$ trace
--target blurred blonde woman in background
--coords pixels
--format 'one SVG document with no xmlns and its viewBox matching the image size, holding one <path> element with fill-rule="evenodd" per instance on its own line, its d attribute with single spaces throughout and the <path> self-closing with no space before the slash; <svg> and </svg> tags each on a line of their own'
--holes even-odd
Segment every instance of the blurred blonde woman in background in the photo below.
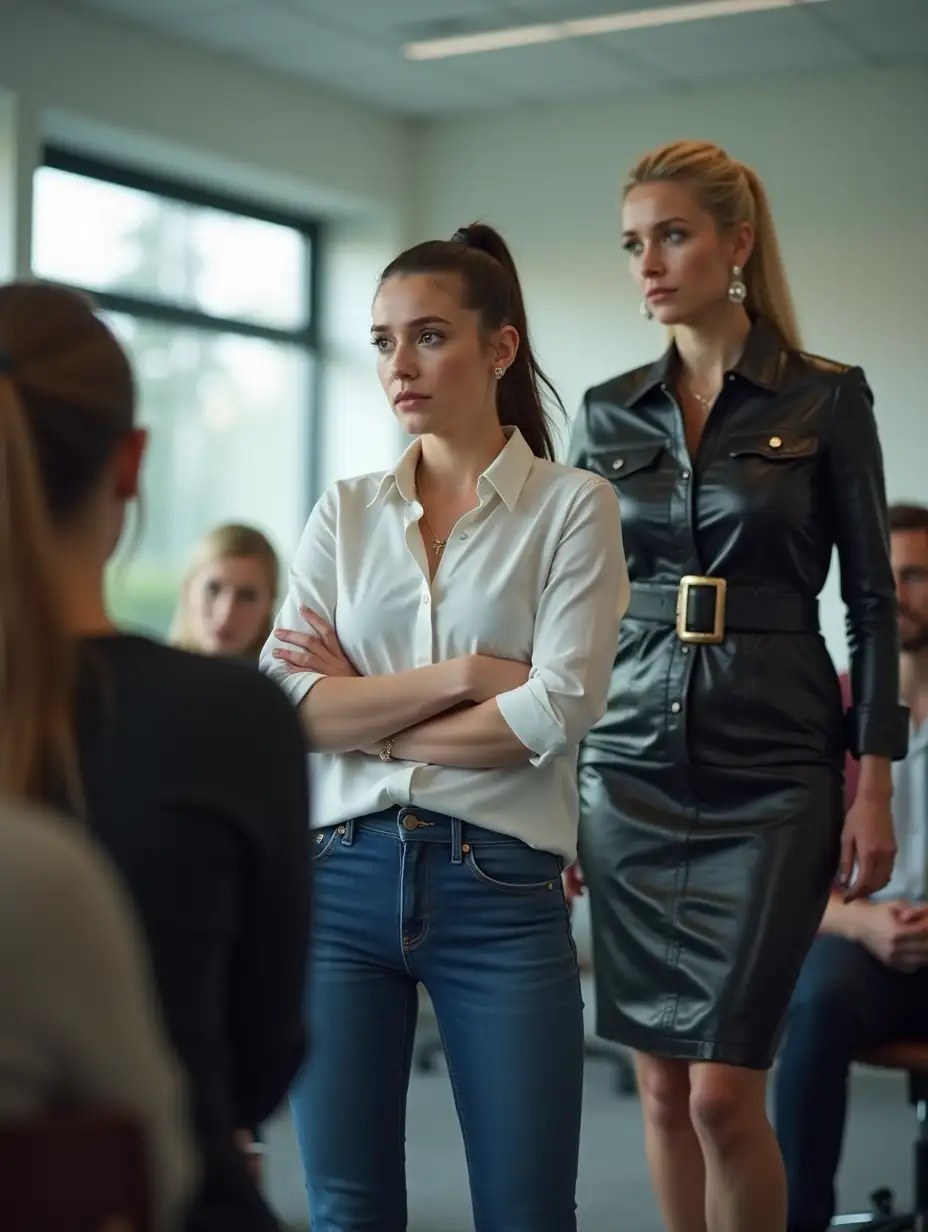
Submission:
<svg viewBox="0 0 928 1232">
<path fill-rule="evenodd" d="M 256 658 L 270 633 L 278 588 L 279 562 L 275 550 L 263 533 L 247 525 L 231 523 L 218 526 L 208 533 L 195 550 L 184 577 L 180 600 L 169 638 L 175 646 L 207 654 Z"/>
<path fill-rule="evenodd" d="M 208 655 L 229 656 L 256 660 L 265 641 L 270 634 L 279 581 L 279 558 L 267 537 L 254 527 L 237 523 L 225 523 L 214 527 L 198 544 L 185 571 L 180 599 L 171 629 L 170 640 L 176 647 Z M 245 1153 L 253 1179 L 261 1183 L 264 1177 L 262 1158 L 265 1151 L 256 1127 L 239 1129 L 235 1136 L 237 1144 Z"/>
</svg>

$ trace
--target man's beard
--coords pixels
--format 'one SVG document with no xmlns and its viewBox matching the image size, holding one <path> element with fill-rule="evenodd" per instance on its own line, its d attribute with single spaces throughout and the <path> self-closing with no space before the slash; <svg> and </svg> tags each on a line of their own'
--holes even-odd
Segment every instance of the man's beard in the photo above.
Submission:
<svg viewBox="0 0 928 1232">
<path fill-rule="evenodd" d="M 905 653 L 916 654 L 928 649 L 928 624 L 907 614 L 908 623 L 914 627 L 911 632 L 901 637 L 900 649 Z"/>
</svg>

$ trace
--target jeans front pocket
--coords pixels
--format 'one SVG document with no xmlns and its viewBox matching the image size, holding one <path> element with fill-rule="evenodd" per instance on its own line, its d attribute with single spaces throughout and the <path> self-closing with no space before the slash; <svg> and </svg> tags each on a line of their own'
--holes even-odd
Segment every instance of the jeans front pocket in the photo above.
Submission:
<svg viewBox="0 0 928 1232">
<path fill-rule="evenodd" d="M 484 843 L 469 847 L 465 859 L 466 865 L 477 881 L 503 893 L 519 895 L 543 894 L 553 892 L 562 893 L 561 880 L 563 861 L 553 853 L 532 848 L 516 840 L 510 842 Z"/>
<path fill-rule="evenodd" d="M 333 854 L 345 834 L 345 826 L 340 824 L 313 831 L 313 840 L 311 846 L 311 865 L 317 865 L 326 860 Z"/>
</svg>

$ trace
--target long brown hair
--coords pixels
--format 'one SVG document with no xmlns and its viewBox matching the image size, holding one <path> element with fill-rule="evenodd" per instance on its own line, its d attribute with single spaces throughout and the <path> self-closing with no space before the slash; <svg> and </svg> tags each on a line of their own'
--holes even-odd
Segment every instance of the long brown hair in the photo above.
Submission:
<svg viewBox="0 0 928 1232">
<path fill-rule="evenodd" d="M 170 632 L 170 643 L 184 649 L 199 652 L 202 648 L 197 639 L 190 610 L 191 586 L 196 576 L 206 567 L 228 558 L 247 558 L 257 560 L 265 570 L 273 608 L 279 585 L 279 559 L 271 543 L 261 531 L 248 525 L 229 523 L 220 525 L 211 530 L 197 546 L 184 574 L 180 599 Z M 257 659 L 273 627 L 273 609 L 265 625 L 245 652 L 247 656 Z"/>
<path fill-rule="evenodd" d="M 0 791 L 21 799 L 42 796 L 52 782 L 76 798 L 78 781 L 72 722 L 72 655 L 55 570 L 55 532 L 81 510 L 120 442 L 134 424 L 135 394 L 131 368 L 119 344 L 82 295 L 40 282 L 0 285 Z"/>
<path fill-rule="evenodd" d="M 624 190 L 625 195 L 636 186 L 662 180 L 684 181 L 692 186 L 702 207 L 713 216 L 720 231 L 727 231 L 745 221 L 753 226 L 755 237 L 753 249 L 742 275 L 748 291 L 744 306 L 751 315 L 763 317 L 775 327 L 785 345 L 794 350 L 801 350 L 800 335 L 767 193 L 757 173 L 712 143 L 695 141 L 676 141 L 645 154 L 630 171 Z"/>
<path fill-rule="evenodd" d="M 464 303 L 467 308 L 479 313 L 484 330 L 488 332 L 510 325 L 516 329 L 520 340 L 516 356 L 499 383 L 497 404 L 500 423 L 517 427 L 537 458 L 553 459 L 555 454 L 547 406 L 553 404 L 563 415 L 564 406 L 554 386 L 538 364 L 530 339 L 521 284 L 512 254 L 500 234 L 488 225 L 475 223 L 457 231 L 450 241 L 439 240 L 427 241 L 404 251 L 388 265 L 381 275 L 380 284 L 396 275 L 456 273 L 462 278 L 465 292 Z"/>
</svg>

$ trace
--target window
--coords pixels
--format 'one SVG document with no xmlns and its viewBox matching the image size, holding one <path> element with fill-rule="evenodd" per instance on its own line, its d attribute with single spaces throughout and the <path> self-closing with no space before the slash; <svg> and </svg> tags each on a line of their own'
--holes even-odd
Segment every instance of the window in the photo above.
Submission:
<svg viewBox="0 0 928 1232">
<path fill-rule="evenodd" d="M 49 150 L 34 183 L 33 269 L 38 276 L 88 291 L 134 360 L 140 391 L 139 421 L 150 430 L 139 532 L 111 570 L 110 591 L 115 614 L 125 623 L 163 635 L 170 625 L 187 559 L 196 542 L 219 521 L 248 522 L 266 533 L 285 559 L 291 554 L 316 494 L 317 423 L 313 413 L 316 339 L 315 300 L 316 226 L 97 163 L 61 151 Z"/>
</svg>

